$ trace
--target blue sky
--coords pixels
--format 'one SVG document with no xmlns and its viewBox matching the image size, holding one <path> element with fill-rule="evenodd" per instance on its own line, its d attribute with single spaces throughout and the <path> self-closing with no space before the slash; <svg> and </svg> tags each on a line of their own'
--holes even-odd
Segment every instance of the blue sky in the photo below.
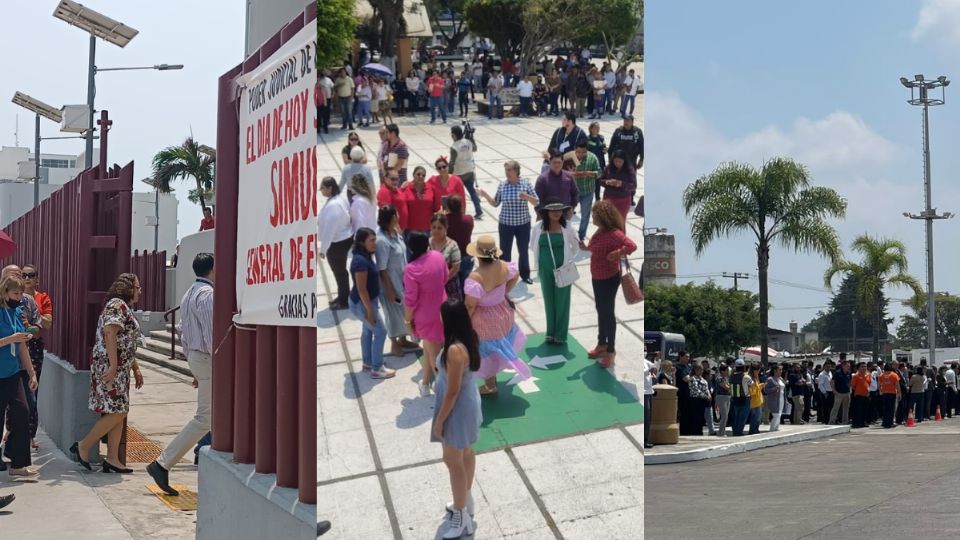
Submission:
<svg viewBox="0 0 960 540">
<path fill-rule="evenodd" d="M 746 235 L 716 242 L 696 259 L 689 241 L 689 224 L 680 205 L 683 188 L 724 161 L 737 160 L 760 166 L 764 160 L 780 155 L 794 158 L 810 167 L 815 184 L 832 187 L 850 200 L 847 219 L 836 224 L 845 248 L 861 233 L 897 238 L 907 244 L 911 274 L 926 284 L 923 224 L 901 217 L 903 211 L 918 212 L 923 208 L 921 110 L 906 103 L 910 91 L 899 84 L 899 77 L 922 73 L 932 78 L 943 74 L 957 82 L 947 88 L 947 105 L 931 109 L 931 139 L 934 207 L 960 213 L 960 192 L 956 179 L 960 169 L 960 93 L 960 0 L 809 2 L 718 1 L 646 2 L 645 27 L 646 130 L 647 148 L 645 186 L 648 227 L 666 227 L 677 236 L 679 276 L 739 271 L 757 275 L 753 241 Z M 785 328 L 792 319 L 804 324 L 829 302 L 830 292 L 771 284 L 771 326 Z M 960 220 L 941 221 L 935 226 L 936 290 L 960 294 L 960 254 L 956 248 Z M 772 253 L 770 277 L 820 289 L 827 261 L 776 247 Z M 906 290 L 887 291 L 892 298 L 907 298 Z M 896 304 L 891 311 L 897 316 L 907 311 Z M 755 278 L 745 286 L 757 291 Z"/>
<path fill-rule="evenodd" d="M 134 159 L 135 191 L 151 191 L 139 180 L 151 176 L 151 158 L 164 147 L 181 144 L 192 131 L 196 141 L 216 147 L 217 81 L 220 75 L 244 59 L 245 3 L 226 0 L 203 2 L 169 0 L 162 3 L 131 2 L 118 0 L 84 0 L 80 2 L 141 32 L 123 49 L 98 39 L 96 64 L 101 67 L 150 66 L 161 63 L 186 65 L 182 71 L 138 71 L 104 72 L 97 76 L 96 108 L 109 110 L 114 125 L 110 134 L 109 162 L 124 164 Z M 17 90 L 55 106 L 86 103 L 87 82 L 88 34 L 51 16 L 58 0 L 23 2 L 0 0 L 0 45 L 4 51 L 0 81 L 0 145 L 14 146 L 14 130 L 19 115 L 20 145 L 34 148 L 34 116 L 9 101 Z M 202 213 L 198 206 L 187 201 L 188 183 L 178 183 L 175 187 L 180 202 L 178 237 L 198 231 Z M 82 140 L 57 140 L 44 142 L 40 152 L 78 154 L 84 150 Z M 59 126 L 45 119 L 41 124 L 41 136 L 60 136 Z"/>
</svg>

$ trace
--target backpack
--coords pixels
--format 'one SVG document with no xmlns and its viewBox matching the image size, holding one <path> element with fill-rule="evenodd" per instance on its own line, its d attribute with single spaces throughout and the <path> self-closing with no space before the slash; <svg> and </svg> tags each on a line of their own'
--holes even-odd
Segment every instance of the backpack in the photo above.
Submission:
<svg viewBox="0 0 960 540">
<path fill-rule="evenodd" d="M 591 94 L 593 90 L 589 82 L 585 78 L 577 79 L 576 90 L 576 94 L 578 98 L 582 97 L 584 98 Z"/>
</svg>

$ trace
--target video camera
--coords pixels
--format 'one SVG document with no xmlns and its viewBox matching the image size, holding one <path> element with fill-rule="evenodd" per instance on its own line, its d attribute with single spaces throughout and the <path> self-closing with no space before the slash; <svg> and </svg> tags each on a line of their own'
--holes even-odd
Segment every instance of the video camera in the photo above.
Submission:
<svg viewBox="0 0 960 540">
<path fill-rule="evenodd" d="M 469 140 L 476 146 L 476 142 L 474 138 L 475 129 L 471 125 L 468 120 L 462 120 L 461 125 L 465 138 Z"/>
</svg>

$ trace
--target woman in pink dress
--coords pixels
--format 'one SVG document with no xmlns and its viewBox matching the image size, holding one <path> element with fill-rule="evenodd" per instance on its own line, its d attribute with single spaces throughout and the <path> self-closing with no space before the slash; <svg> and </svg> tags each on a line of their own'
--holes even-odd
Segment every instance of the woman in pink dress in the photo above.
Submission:
<svg viewBox="0 0 960 540">
<path fill-rule="evenodd" d="M 485 235 L 467 246 L 467 253 L 477 259 L 478 265 L 466 280 L 464 285 L 465 303 L 470 314 L 473 326 L 478 335 L 481 364 L 476 376 L 485 379 L 480 391 L 481 395 L 497 395 L 497 372 L 512 368 L 522 379 L 530 378 L 530 368 L 517 355 L 526 342 L 526 336 L 515 322 L 514 313 L 507 299 L 507 295 L 517 283 L 519 275 L 516 263 L 509 263 L 499 260 L 501 253 L 492 236 Z"/>
<path fill-rule="evenodd" d="M 435 361 L 444 340 L 444 331 L 440 313 L 440 306 L 446 300 L 445 285 L 448 279 L 448 266 L 441 252 L 429 250 L 429 238 L 426 233 L 417 231 L 410 233 L 406 244 L 411 253 L 403 276 L 404 292 L 405 320 L 411 335 L 423 340 L 423 370 L 419 386 L 421 397 L 427 397 L 430 393 Z"/>
</svg>

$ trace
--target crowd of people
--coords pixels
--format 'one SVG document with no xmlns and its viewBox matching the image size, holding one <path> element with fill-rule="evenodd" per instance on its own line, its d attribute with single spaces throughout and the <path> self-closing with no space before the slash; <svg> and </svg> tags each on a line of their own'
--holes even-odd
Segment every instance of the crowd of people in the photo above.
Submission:
<svg viewBox="0 0 960 540">
<path fill-rule="evenodd" d="M 477 94 L 486 101 L 488 119 L 504 117 L 504 88 L 515 89 L 519 103 L 518 117 L 558 115 L 565 110 L 573 111 L 580 118 L 600 119 L 604 114 L 623 117 L 634 114 L 636 95 L 644 93 L 642 79 L 636 70 L 621 66 L 615 70 L 608 61 L 598 67 L 589 57 L 572 53 L 568 57 L 558 56 L 540 62 L 540 73 L 534 77 L 521 77 L 515 63 L 509 59 L 495 60 L 492 55 L 479 54 L 460 65 L 450 62 L 417 63 L 405 74 L 387 76 L 365 70 L 362 63 L 355 68 L 349 62 L 335 72 L 322 70 L 317 82 L 318 130 L 329 133 L 332 113 L 337 112 L 341 119 L 341 130 L 365 127 L 382 122 L 384 126 L 392 124 L 394 107 L 399 116 L 413 116 L 420 112 L 430 111 L 430 124 L 439 120 L 445 123 L 458 107 L 458 118 L 468 118 L 470 105 L 477 102 Z"/>
<path fill-rule="evenodd" d="M 778 431 L 782 420 L 798 426 L 815 420 L 823 424 L 849 424 L 854 428 L 865 428 L 878 423 L 889 429 L 913 419 L 918 423 L 940 416 L 949 418 L 960 413 L 957 382 L 960 366 L 956 362 L 937 367 L 929 366 L 924 359 L 916 367 L 907 362 L 848 361 L 846 353 L 840 353 L 838 363 L 829 358 L 821 365 L 809 360 L 769 365 L 764 371 L 759 363 L 730 358 L 712 367 L 710 361 L 692 362 L 688 353 L 680 351 L 676 365 L 670 360 L 658 360 L 659 353 L 651 353 L 646 361 L 648 382 L 675 386 L 678 391 L 678 419 L 680 435 L 691 436 L 714 435 L 724 438 L 730 425 L 733 437 L 759 433 L 761 423 L 767 424 L 770 431 Z"/>
<path fill-rule="evenodd" d="M 428 178 L 427 167 L 409 163 L 413 155 L 394 123 L 381 127 L 379 148 L 364 147 L 360 136 L 352 131 L 342 152 L 343 170 L 340 178 L 324 177 L 319 186 L 325 201 L 318 217 L 320 257 L 329 265 L 337 285 L 329 309 L 350 311 L 361 323 L 361 372 L 376 380 L 396 376 L 384 358 L 422 351 L 422 368 L 417 382 L 419 395 L 435 399 L 432 440 L 441 442 L 453 489 L 444 539 L 472 531 L 474 510 L 470 491 L 475 463 L 472 446 L 479 436 L 481 396 L 498 395 L 497 373 L 511 369 L 521 380 L 531 376 L 530 368 L 519 355 L 527 339 L 517 323 L 511 293 L 519 284 L 534 285 L 532 270 L 536 270 L 545 311 L 547 344 L 562 347 L 569 338 L 572 287 L 580 278 L 576 263 L 582 250 L 590 253 L 590 273 L 598 325 L 597 344 L 588 353 L 602 367 L 614 366 L 616 354 L 616 303 L 624 261 L 638 246 L 626 233 L 626 221 L 637 186 L 637 171 L 643 160 L 643 135 L 628 113 L 606 146 L 598 125 L 588 133 L 577 127 L 574 111 L 564 111 L 561 126 L 553 133 L 537 178 L 528 180 L 516 160 L 506 160 L 502 179 L 493 194 L 476 187 L 475 142 L 458 126 L 452 126 L 449 156 L 438 155 Z M 474 233 L 475 221 L 486 216 L 481 198 L 498 209 L 498 237 Z"/>
</svg>

